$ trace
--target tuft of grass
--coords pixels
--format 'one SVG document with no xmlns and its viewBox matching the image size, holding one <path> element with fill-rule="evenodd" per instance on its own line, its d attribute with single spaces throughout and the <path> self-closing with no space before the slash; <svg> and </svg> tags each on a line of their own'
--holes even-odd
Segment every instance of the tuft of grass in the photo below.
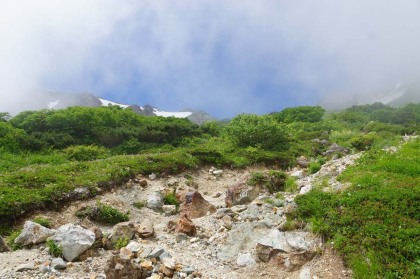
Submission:
<svg viewBox="0 0 420 279">
<path fill-rule="evenodd" d="M 176 196 L 176 191 L 175 189 L 171 192 L 166 194 L 163 198 L 164 204 L 167 205 L 175 205 L 178 209 L 179 204 L 180 204 Z"/>
<path fill-rule="evenodd" d="M 49 254 L 53 256 L 54 257 L 61 257 L 62 255 L 62 247 L 58 245 L 52 240 L 50 239 L 51 240 L 47 240 L 46 245 L 47 245 Z"/>
<path fill-rule="evenodd" d="M 146 201 L 140 201 L 138 202 L 134 202 L 133 205 L 135 208 L 140 209 L 144 207 L 146 203 L 144 202 Z"/>
<path fill-rule="evenodd" d="M 114 248 L 116 249 L 120 249 L 127 246 L 130 240 L 128 237 L 120 237 L 122 238 L 118 238 L 114 243 Z"/>
<path fill-rule="evenodd" d="M 51 221 L 47 219 L 40 217 L 35 217 L 33 220 L 33 222 L 38 224 L 47 228 L 51 228 Z"/>
<path fill-rule="evenodd" d="M 314 174 L 318 172 L 321 168 L 321 164 L 319 162 L 315 161 L 314 162 L 310 162 L 309 167 L 308 165 L 308 170 L 310 174 Z"/>
</svg>

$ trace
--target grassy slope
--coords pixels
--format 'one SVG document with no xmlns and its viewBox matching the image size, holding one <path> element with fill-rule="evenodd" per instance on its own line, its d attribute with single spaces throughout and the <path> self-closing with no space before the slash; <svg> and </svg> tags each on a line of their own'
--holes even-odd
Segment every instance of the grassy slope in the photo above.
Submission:
<svg viewBox="0 0 420 279">
<path fill-rule="evenodd" d="M 352 187 L 340 194 L 325 193 L 320 191 L 313 191 L 308 194 L 297 198 L 298 208 L 298 217 L 311 222 L 313 229 L 333 241 L 335 246 L 343 255 L 354 272 L 355 278 L 419 278 L 420 272 L 420 139 L 406 144 L 396 154 L 390 154 L 380 150 L 372 150 L 363 156 L 356 166 L 350 168 L 342 174 L 341 179 L 352 183 Z"/>
</svg>

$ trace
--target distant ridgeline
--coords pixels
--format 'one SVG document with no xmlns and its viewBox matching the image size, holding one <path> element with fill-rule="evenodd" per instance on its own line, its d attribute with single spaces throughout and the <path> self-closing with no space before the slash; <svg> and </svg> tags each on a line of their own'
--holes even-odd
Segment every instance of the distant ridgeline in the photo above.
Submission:
<svg viewBox="0 0 420 279">
<path fill-rule="evenodd" d="M 41 93 L 37 94 L 37 98 L 29 103 L 22 104 L 20 111 L 48 109 L 61 109 L 74 106 L 95 107 L 115 105 L 124 108 L 130 109 L 139 114 L 147 116 L 157 116 L 183 118 L 187 118 L 194 123 L 200 125 L 209 121 L 216 120 L 216 118 L 204 112 L 189 109 L 179 112 L 170 112 L 162 111 L 149 105 L 139 106 L 134 104 L 132 105 L 126 105 L 102 99 L 90 93 L 66 93 L 51 91 Z"/>
</svg>

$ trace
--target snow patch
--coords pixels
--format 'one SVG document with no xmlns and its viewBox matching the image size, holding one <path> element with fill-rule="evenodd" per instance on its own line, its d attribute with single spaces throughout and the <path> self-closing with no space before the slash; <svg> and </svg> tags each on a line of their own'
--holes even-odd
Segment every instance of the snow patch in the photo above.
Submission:
<svg viewBox="0 0 420 279">
<path fill-rule="evenodd" d="M 117 103 L 103 99 L 99 98 L 97 98 L 101 101 L 102 105 L 102 106 L 115 105 L 119 106 L 123 108 L 127 108 L 128 106 L 129 105 L 125 105 Z"/>
<path fill-rule="evenodd" d="M 156 109 L 153 110 L 155 111 L 153 111 L 155 115 L 165 117 L 171 117 L 182 118 L 186 118 L 192 114 L 192 112 L 170 112 L 160 111 Z"/>
<path fill-rule="evenodd" d="M 48 107 L 49 109 L 53 109 L 60 101 L 61 100 L 55 100 L 57 101 L 53 101 L 48 103 Z"/>
</svg>

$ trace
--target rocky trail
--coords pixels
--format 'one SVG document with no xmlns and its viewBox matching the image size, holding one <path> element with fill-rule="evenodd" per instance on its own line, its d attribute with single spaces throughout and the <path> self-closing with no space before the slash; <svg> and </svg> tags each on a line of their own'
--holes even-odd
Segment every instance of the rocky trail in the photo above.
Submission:
<svg viewBox="0 0 420 279">
<path fill-rule="evenodd" d="M 60 211 L 36 212 L 20 224 L 25 227 L 19 241 L 23 243 L 35 243 L 28 248 L 11 252 L 0 253 L 0 278 L 98 278 L 291 278 L 307 279 L 314 278 L 351 278 L 351 271 L 345 268 L 340 257 L 330 246 L 304 228 L 296 230 L 285 230 L 286 218 L 296 207 L 294 200 L 297 194 L 304 194 L 314 187 L 322 187 L 331 192 L 347 187 L 336 180 L 336 176 L 361 155 L 356 154 L 333 159 L 322 166 L 321 170 L 313 175 L 306 175 L 304 168 L 291 170 L 289 174 L 296 177 L 299 188 L 298 193 L 283 193 L 279 195 L 271 195 L 258 187 L 250 188 L 244 184 L 252 172 L 268 172 L 264 167 L 254 167 L 240 170 L 222 169 L 206 169 L 196 170 L 169 177 L 137 177 L 124 186 L 91 200 L 77 201 Z M 130 221 L 108 226 L 77 218 L 74 214 L 82 208 L 96 205 L 98 201 L 110 205 L 124 212 L 129 212 Z M 50 255 L 45 241 L 49 237 L 64 248 L 62 258 L 55 258 Z M 163 195 L 174 190 L 182 203 L 177 212 L 174 206 L 163 205 Z M 47 229 L 31 222 L 36 216 L 50 220 L 52 229 Z M 115 250 L 117 242 L 125 239 L 130 244 Z"/>
</svg>

